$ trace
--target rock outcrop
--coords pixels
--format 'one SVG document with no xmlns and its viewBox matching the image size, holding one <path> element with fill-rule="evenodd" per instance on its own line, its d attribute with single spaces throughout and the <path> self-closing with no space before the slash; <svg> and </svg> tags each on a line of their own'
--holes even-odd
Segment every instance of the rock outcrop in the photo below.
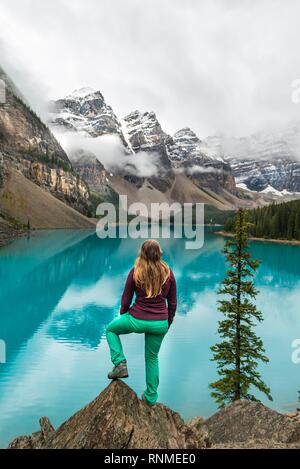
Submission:
<svg viewBox="0 0 300 469">
<path fill-rule="evenodd" d="M 60 449 L 96 449 L 107 448 L 111 449 L 166 448 L 205 448 L 208 444 L 206 432 L 200 430 L 196 432 L 186 424 L 178 414 L 161 404 L 151 408 L 137 397 L 135 393 L 124 383 L 120 381 L 114 381 L 93 401 L 60 426 L 57 431 L 53 430 L 50 423 L 46 418 L 40 421 L 41 431 L 28 437 L 19 437 L 10 444 L 10 449 L 36 449 L 41 448 Z"/>
<path fill-rule="evenodd" d="M 98 160 L 94 154 L 83 150 L 77 150 L 72 153 L 72 164 L 77 173 L 89 186 L 91 193 L 91 201 L 95 197 L 96 205 L 101 201 L 112 202 L 117 204 L 118 200 L 118 195 L 111 186 L 111 173 L 106 170 L 102 163 Z"/>
<path fill-rule="evenodd" d="M 6 104 L 0 104 L 0 165 L 9 170 L 16 169 L 33 182 L 48 191 L 74 208 L 85 214 L 89 214 L 89 191 L 86 184 L 74 170 L 66 154 L 49 129 L 31 109 L 4 71 L 0 67 L 0 78 L 6 83 Z"/>
<path fill-rule="evenodd" d="M 218 448 L 300 448 L 300 421 L 274 411 L 257 402 L 245 401 L 238 401 L 221 410 L 206 420 L 198 416 L 188 423 L 184 422 L 180 415 L 162 404 L 158 404 L 152 408 L 138 398 L 136 394 L 123 381 L 114 381 L 93 401 L 70 418 L 55 431 L 47 417 L 40 419 L 40 431 L 30 436 L 17 437 L 9 446 L 10 449 L 38 449 L 42 448 L 59 449 L 137 449 L 141 448 L 150 449 L 196 449 L 213 447 Z"/>
<path fill-rule="evenodd" d="M 54 197 L 49 191 L 42 188 L 27 178 L 20 172 L 14 169 L 5 172 L 4 180 L 0 189 L 0 214 L 9 222 L 10 227 L 2 237 L 4 243 L 16 238 L 15 230 L 19 228 L 25 228 L 29 221 L 31 228 L 42 229 L 59 229 L 63 228 L 78 229 L 82 228 L 95 229 L 95 221 L 88 218 L 78 211 L 68 205 L 57 197 Z"/>
</svg>

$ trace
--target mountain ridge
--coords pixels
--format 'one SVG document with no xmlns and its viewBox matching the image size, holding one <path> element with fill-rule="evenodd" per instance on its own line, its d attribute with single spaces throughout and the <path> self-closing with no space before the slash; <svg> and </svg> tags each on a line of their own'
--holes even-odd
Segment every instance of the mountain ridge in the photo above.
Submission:
<svg viewBox="0 0 300 469">
<path fill-rule="evenodd" d="M 190 142 L 180 140 L 178 133 L 173 137 L 164 132 L 154 112 L 141 112 L 137 110 L 130 113 L 122 119 L 118 119 L 111 107 L 107 105 L 100 91 L 85 89 L 84 92 L 78 91 L 71 93 L 70 98 L 61 99 L 51 104 L 49 123 L 55 129 L 75 131 L 80 134 L 96 138 L 102 135 L 114 135 L 119 137 L 124 144 L 124 158 L 119 160 L 117 167 L 113 168 L 113 172 L 139 190 L 146 184 L 162 193 L 162 200 L 175 183 L 177 173 L 183 173 L 187 179 L 191 181 L 191 185 L 195 186 L 202 190 L 210 190 L 221 195 L 223 190 L 237 196 L 234 179 L 231 173 L 230 165 L 219 158 L 213 158 L 204 154 L 200 148 L 200 139 L 193 133 L 194 139 L 190 138 Z M 101 133 L 97 127 L 99 121 L 95 124 L 95 128 L 92 132 L 90 128 L 93 123 L 89 116 L 84 117 L 85 110 L 96 107 L 91 104 L 100 94 L 102 101 L 98 109 L 98 118 L 100 122 L 102 113 L 106 114 L 106 109 L 109 108 L 117 125 L 113 127 L 110 125 L 106 126 L 103 119 Z M 141 154 L 153 168 L 153 173 L 147 176 L 139 175 L 138 171 L 134 169 L 136 164 L 140 164 L 141 158 Z M 71 130 L 69 115 L 65 116 L 65 109 L 69 106 L 68 99 L 72 102 L 73 121 Z M 75 116 L 76 112 L 80 119 L 78 125 Z M 113 187 L 113 182 L 108 182 L 117 193 L 117 187 Z M 125 155 L 131 155 L 129 164 Z M 103 164 L 101 155 L 97 158 Z M 182 200 L 169 199 L 169 202 Z M 57 113 L 52 113 L 54 108 Z M 107 173 L 111 172 L 106 167 Z M 77 108 L 78 99 L 80 104 Z M 192 132 L 189 128 L 190 136 Z M 108 174 L 106 179 L 110 179 Z"/>
<path fill-rule="evenodd" d="M 219 193 L 224 189 L 241 199 L 241 206 L 245 205 L 243 199 L 248 198 L 249 194 L 243 194 L 243 190 L 260 193 L 260 197 L 249 197 L 258 200 L 263 199 L 265 193 L 272 192 L 267 190 L 268 186 L 273 187 L 273 198 L 277 196 L 292 196 L 297 199 L 300 189 L 300 164 L 297 160 L 296 150 L 300 150 L 300 123 L 296 124 L 278 134 L 267 133 L 261 132 L 248 137 L 226 139 L 221 135 L 209 136 L 201 140 L 191 128 L 186 126 L 171 135 L 164 132 L 154 112 L 142 112 L 137 110 L 120 119 L 113 112 L 112 108 L 106 104 L 102 92 L 88 89 L 76 91 L 69 95 L 74 100 L 74 96 L 80 95 L 80 104 L 84 107 L 85 99 L 90 104 L 97 95 L 102 97 L 104 109 L 109 108 L 118 127 L 105 126 L 104 120 L 101 131 L 101 135 L 118 135 L 124 147 L 124 152 L 133 155 L 145 152 L 149 154 L 149 161 L 153 159 L 163 173 L 152 177 L 152 182 L 162 193 L 174 184 L 174 173 L 182 172 L 199 188 Z M 121 171 L 116 170 L 119 174 L 137 187 L 141 187 L 146 179 L 138 175 L 134 170 L 134 157 L 129 166 Z M 95 136 L 81 120 L 76 132 L 85 132 Z M 62 126 L 66 125 L 62 116 Z M 54 125 L 60 122 L 54 119 Z M 267 197 L 265 203 L 269 202 Z"/>
</svg>

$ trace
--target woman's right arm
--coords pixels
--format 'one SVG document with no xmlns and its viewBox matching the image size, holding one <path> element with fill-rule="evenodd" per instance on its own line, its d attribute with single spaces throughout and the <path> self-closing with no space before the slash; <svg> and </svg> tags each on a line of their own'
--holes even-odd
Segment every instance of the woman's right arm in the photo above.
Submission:
<svg viewBox="0 0 300 469">
<path fill-rule="evenodd" d="M 172 271 L 171 270 L 170 277 L 171 283 L 167 297 L 168 307 L 168 317 L 169 327 L 170 327 L 173 321 L 176 312 L 177 306 L 177 291 L 176 280 L 174 275 Z"/>
<path fill-rule="evenodd" d="M 126 282 L 124 290 L 122 297 L 121 302 L 120 314 L 123 314 L 127 313 L 131 305 L 131 304 L 135 289 L 134 274 L 134 269 L 132 269 L 129 273 Z"/>
</svg>

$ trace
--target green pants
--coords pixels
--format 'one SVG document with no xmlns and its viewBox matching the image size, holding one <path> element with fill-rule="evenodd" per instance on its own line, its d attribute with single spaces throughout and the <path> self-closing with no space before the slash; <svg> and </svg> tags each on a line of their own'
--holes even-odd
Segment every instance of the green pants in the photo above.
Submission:
<svg viewBox="0 0 300 469">
<path fill-rule="evenodd" d="M 119 335 L 133 333 L 145 333 L 145 356 L 146 378 L 146 389 L 144 392 L 145 397 L 150 405 L 154 405 L 156 403 L 158 396 L 157 390 L 159 383 L 159 374 L 158 355 L 162 341 L 168 329 L 168 320 L 159 320 L 155 321 L 151 320 L 140 320 L 135 318 L 128 313 L 122 315 L 113 321 L 107 326 L 106 333 L 107 340 L 110 350 L 112 362 L 116 366 L 125 359 Z"/>
</svg>

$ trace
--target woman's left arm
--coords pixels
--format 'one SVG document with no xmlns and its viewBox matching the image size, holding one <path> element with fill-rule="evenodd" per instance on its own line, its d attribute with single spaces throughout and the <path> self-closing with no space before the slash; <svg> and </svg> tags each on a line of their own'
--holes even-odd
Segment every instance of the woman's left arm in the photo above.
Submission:
<svg viewBox="0 0 300 469">
<path fill-rule="evenodd" d="M 168 308 L 168 319 L 169 327 L 171 326 L 172 322 L 173 322 L 177 307 L 177 291 L 176 280 L 174 275 L 172 271 L 171 271 L 170 275 L 171 283 L 169 291 L 167 296 Z"/>
<path fill-rule="evenodd" d="M 123 314 L 127 313 L 131 305 L 131 304 L 135 289 L 134 274 L 134 269 L 132 269 L 129 273 L 126 282 L 124 290 L 122 297 L 121 302 L 120 314 Z"/>
</svg>

